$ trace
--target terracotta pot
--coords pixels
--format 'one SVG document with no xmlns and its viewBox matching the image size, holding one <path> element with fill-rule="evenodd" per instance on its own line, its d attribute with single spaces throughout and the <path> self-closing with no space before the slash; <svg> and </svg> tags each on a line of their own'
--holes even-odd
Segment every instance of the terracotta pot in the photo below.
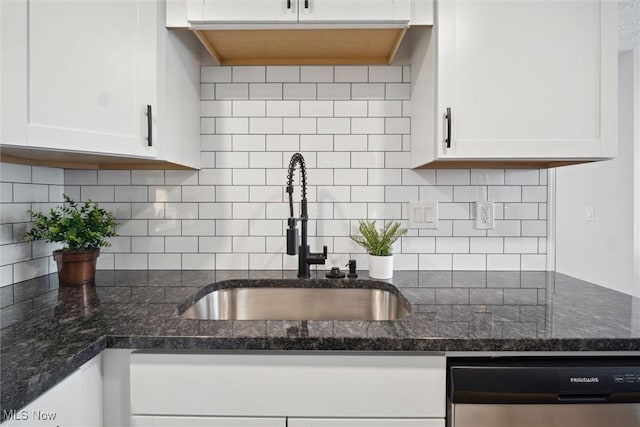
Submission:
<svg viewBox="0 0 640 427">
<path fill-rule="evenodd" d="M 60 285 L 81 285 L 89 283 L 94 283 L 97 259 L 100 254 L 100 248 L 95 250 L 76 252 L 66 252 L 59 250 L 53 252 L 54 258 L 57 263 L 59 280 Z"/>
</svg>

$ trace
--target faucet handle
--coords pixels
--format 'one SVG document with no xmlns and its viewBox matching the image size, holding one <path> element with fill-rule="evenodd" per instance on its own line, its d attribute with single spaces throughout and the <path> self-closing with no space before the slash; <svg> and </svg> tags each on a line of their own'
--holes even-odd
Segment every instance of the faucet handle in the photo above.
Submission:
<svg viewBox="0 0 640 427">
<path fill-rule="evenodd" d="M 323 248 L 323 253 L 322 255 L 324 259 L 327 259 L 328 255 L 328 250 L 326 245 L 324 245 Z"/>
</svg>

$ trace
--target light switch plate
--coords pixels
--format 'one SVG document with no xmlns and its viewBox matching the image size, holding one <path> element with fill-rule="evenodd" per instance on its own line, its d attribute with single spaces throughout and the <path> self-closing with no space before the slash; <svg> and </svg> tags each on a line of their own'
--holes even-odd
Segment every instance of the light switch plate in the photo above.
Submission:
<svg viewBox="0 0 640 427">
<path fill-rule="evenodd" d="M 424 229 L 438 229 L 438 201 L 421 201 L 419 202 L 409 202 L 409 228 Z"/>
</svg>

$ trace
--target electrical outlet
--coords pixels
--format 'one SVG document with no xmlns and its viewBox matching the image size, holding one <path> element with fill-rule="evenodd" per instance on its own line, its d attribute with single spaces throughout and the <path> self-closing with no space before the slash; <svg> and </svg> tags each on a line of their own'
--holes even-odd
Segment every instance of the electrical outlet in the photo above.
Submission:
<svg viewBox="0 0 640 427">
<path fill-rule="evenodd" d="M 477 201 L 476 204 L 476 215 L 475 224 L 477 229 L 495 229 L 494 212 L 494 201 Z"/>
</svg>

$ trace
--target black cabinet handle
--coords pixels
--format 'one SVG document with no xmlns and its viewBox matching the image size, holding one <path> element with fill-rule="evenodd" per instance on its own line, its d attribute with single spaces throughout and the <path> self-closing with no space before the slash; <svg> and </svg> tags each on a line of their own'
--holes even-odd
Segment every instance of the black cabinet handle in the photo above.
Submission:
<svg viewBox="0 0 640 427">
<path fill-rule="evenodd" d="M 287 0 L 287 9 L 291 9 L 291 0 Z"/>
<path fill-rule="evenodd" d="M 151 147 L 152 145 L 152 109 L 151 105 L 147 105 L 147 112 L 146 110 L 147 118 L 147 134 L 148 146 Z"/>
<path fill-rule="evenodd" d="M 446 148 L 451 148 L 451 120 L 452 122 L 451 108 L 447 106 L 446 111 L 445 118 L 447 122 L 447 134 L 445 140 Z"/>
<path fill-rule="evenodd" d="M 309 0 L 305 0 L 304 3 L 305 10 L 306 9 L 310 8 L 309 7 Z"/>
</svg>

